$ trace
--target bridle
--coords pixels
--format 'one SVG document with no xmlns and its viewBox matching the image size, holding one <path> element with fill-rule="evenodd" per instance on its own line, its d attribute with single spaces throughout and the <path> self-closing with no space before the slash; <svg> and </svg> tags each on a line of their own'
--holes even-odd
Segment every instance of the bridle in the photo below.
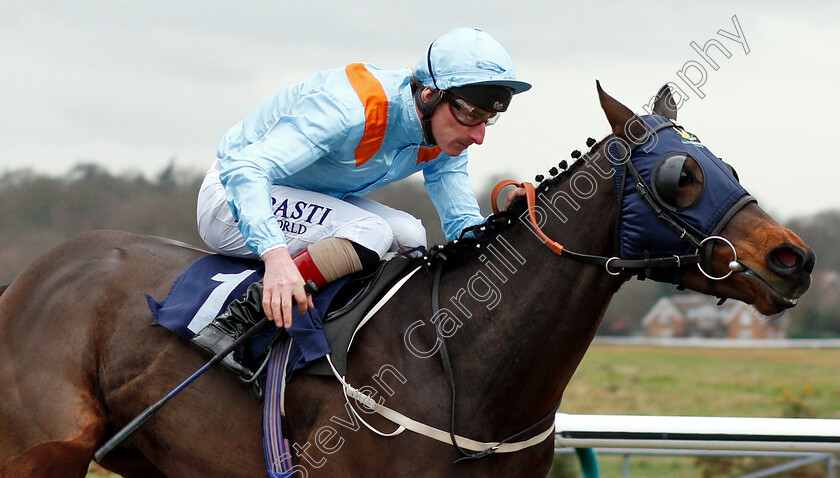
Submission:
<svg viewBox="0 0 840 478">
<path fill-rule="evenodd" d="M 502 189 L 511 185 L 524 188 L 526 192 L 527 210 L 529 223 L 534 232 L 551 251 L 562 257 L 571 259 L 582 263 L 604 267 L 607 273 L 614 276 L 623 275 L 629 277 L 637 273 L 642 273 L 652 268 L 681 267 L 700 263 L 700 257 L 699 253 L 687 255 L 656 258 L 634 259 L 625 259 L 615 256 L 603 256 L 574 252 L 552 239 L 543 231 L 536 217 L 536 188 L 531 182 L 520 183 L 513 180 L 503 180 L 494 187 L 492 195 L 494 213 L 499 213 L 496 201 L 499 193 Z"/>
<path fill-rule="evenodd" d="M 625 172 L 622 176 L 622 184 L 629 172 L 635 182 L 635 188 L 639 196 L 656 218 L 696 250 L 691 254 L 677 254 L 661 257 L 650 257 L 650 252 L 645 249 L 643 259 L 629 259 L 616 256 L 604 256 L 581 253 L 569 250 L 546 235 L 539 224 L 536 215 L 538 207 L 536 203 L 537 191 L 533 183 L 503 180 L 494 187 L 491 193 L 491 201 L 494 214 L 499 214 L 498 197 L 502 189 L 509 186 L 523 187 L 526 192 L 527 215 L 528 221 L 534 232 L 548 248 L 556 254 L 583 263 L 604 267 L 607 273 L 614 276 L 622 276 L 628 279 L 632 276 L 650 277 L 652 269 L 681 268 L 696 265 L 702 274 L 712 280 L 722 280 L 727 278 L 734 272 L 738 272 L 743 268 L 738 261 L 737 252 L 733 244 L 719 233 L 732 216 L 748 203 L 756 201 L 749 193 L 741 196 L 718 221 L 710 233 L 705 233 L 688 223 L 668 207 L 653 193 L 632 161 L 633 152 L 646 143 L 663 129 L 677 126 L 671 120 L 664 120 L 647 129 L 643 137 L 635 141 L 632 147 L 627 150 L 621 159 Z M 727 245 L 732 253 L 732 259 L 729 264 L 729 271 L 721 276 L 714 276 L 704 268 L 704 264 L 711 271 L 712 247 L 705 246 L 714 241 L 720 241 Z M 615 137 L 611 137 L 606 148 L 610 147 Z M 545 193 L 550 189 L 546 184 L 541 192 Z M 700 255 L 705 247 L 705 256 Z"/>
<path fill-rule="evenodd" d="M 691 254 L 656 258 L 648 257 L 641 259 L 623 259 L 617 256 L 601 256 L 575 252 L 566 248 L 546 235 L 539 224 L 535 214 L 536 206 L 536 189 L 532 183 L 528 182 L 519 183 L 513 180 L 503 180 L 496 185 L 493 191 L 493 204 L 495 213 L 499 212 L 496 203 L 496 199 L 501 189 L 510 185 L 525 188 L 529 223 L 535 233 L 551 251 L 560 256 L 574 260 L 582 263 L 604 267 L 607 273 L 614 276 L 623 276 L 628 279 L 632 276 L 637 275 L 649 277 L 651 268 L 680 268 L 696 264 L 702 274 L 712 280 L 721 280 L 725 279 L 740 266 L 731 265 L 729 270 L 725 275 L 716 277 L 707 272 L 702 266 L 700 252 L 708 242 L 716 240 L 721 241 L 730 247 L 733 257 L 731 263 L 737 263 L 737 252 L 732 242 L 722 236 L 717 235 L 704 237 L 698 240 L 692 235 L 686 231 L 684 235 L 686 241 L 696 246 L 698 250 Z M 710 263 L 711 257 L 707 254 L 706 263 Z"/>
</svg>

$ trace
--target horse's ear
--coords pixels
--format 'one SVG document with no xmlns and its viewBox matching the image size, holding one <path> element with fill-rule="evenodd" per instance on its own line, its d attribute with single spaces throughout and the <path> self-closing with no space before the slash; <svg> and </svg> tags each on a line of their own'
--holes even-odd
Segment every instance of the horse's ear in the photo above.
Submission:
<svg viewBox="0 0 840 478">
<path fill-rule="evenodd" d="M 654 114 L 662 116 L 672 121 L 676 121 L 677 117 L 677 110 L 678 108 L 672 94 L 672 92 L 668 84 L 665 84 L 658 92 L 655 99 L 652 112 Z"/>
<path fill-rule="evenodd" d="M 598 80 L 595 80 L 601 106 L 605 113 L 615 135 L 626 138 L 641 138 L 645 133 L 643 123 L 631 110 L 619 102 L 603 91 Z M 628 128 L 634 131 L 627 131 Z"/>
</svg>

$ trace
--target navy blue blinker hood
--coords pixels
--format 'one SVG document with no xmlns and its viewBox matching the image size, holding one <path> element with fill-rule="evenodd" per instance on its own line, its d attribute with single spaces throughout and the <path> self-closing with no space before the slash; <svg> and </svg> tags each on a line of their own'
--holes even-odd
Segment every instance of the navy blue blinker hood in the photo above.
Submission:
<svg viewBox="0 0 840 478">
<path fill-rule="evenodd" d="M 622 259 L 637 259 L 692 255 L 697 249 L 697 242 L 719 233 L 731 216 L 748 203 L 755 201 L 740 184 L 729 166 L 711 152 L 693 135 L 660 115 L 641 116 L 649 132 L 658 131 L 649 135 L 646 141 L 633 149 L 629 162 L 620 160 L 627 155 L 619 152 L 624 150 L 615 138 L 610 139 L 608 151 L 614 172 L 616 199 L 619 212 L 618 240 L 619 254 Z M 664 203 L 659 196 L 667 196 L 667 190 L 657 193 L 652 177 L 656 168 L 663 164 L 665 157 L 692 157 L 702 169 L 703 189 L 696 201 L 690 206 L 683 209 Z M 683 238 L 664 221 L 658 218 L 640 194 L 635 175 L 630 170 L 631 166 L 636 169 L 655 203 L 682 229 L 688 231 Z M 679 284 L 684 272 L 684 268 L 652 269 L 649 277 L 657 281 Z M 667 173 L 675 176 L 674 181 L 679 180 L 679 171 Z"/>
</svg>

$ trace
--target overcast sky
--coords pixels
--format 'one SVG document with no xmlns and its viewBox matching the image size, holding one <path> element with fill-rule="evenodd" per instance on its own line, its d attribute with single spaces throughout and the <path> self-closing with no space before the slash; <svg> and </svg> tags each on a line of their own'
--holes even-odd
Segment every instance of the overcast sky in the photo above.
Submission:
<svg viewBox="0 0 840 478">
<path fill-rule="evenodd" d="M 0 7 L 0 56 L 4 69 L 0 86 L 0 173 L 25 168 L 60 176 L 78 162 L 97 162 L 115 173 L 138 171 L 151 176 L 162 170 L 174 156 L 177 167 L 204 171 L 212 162 L 219 137 L 262 99 L 315 71 L 362 60 L 387 69 L 413 66 L 434 38 L 456 26 L 478 26 L 497 37 L 513 57 L 519 78 L 534 84 L 533 90 L 516 97 L 509 111 L 488 132 L 484 145 L 472 147 L 470 172 L 477 189 L 499 174 L 526 181 L 567 157 L 571 149 L 584 149 L 586 136 L 603 137 L 609 127 L 598 105 L 594 82 L 598 78 L 606 91 L 638 113 L 662 84 L 672 82 L 687 96 L 677 119 L 718 155 L 735 165 L 743 182 L 766 210 L 782 219 L 840 208 L 836 140 L 838 122 L 829 116 L 840 110 L 837 88 L 840 71 L 840 7 L 837 2 L 687 2 L 429 1 L 268 1 L 172 0 L 116 1 L 2 0 Z M 714 39 L 707 52 L 716 69 L 691 46 L 692 41 L 701 49 Z"/>
</svg>

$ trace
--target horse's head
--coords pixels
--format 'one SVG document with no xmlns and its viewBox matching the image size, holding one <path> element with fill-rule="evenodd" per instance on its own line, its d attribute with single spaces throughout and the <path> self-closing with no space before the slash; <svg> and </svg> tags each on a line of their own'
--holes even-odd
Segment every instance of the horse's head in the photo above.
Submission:
<svg viewBox="0 0 840 478">
<path fill-rule="evenodd" d="M 676 105 L 667 85 L 660 90 L 654 103 L 653 114 L 640 117 L 604 92 L 598 84 L 599 99 L 614 133 L 603 146 L 615 173 L 616 195 L 619 207 L 618 247 L 621 259 L 672 258 L 680 267 L 651 269 L 650 276 L 656 280 L 675 283 L 700 292 L 754 304 L 761 313 L 773 314 L 794 306 L 810 285 L 810 275 L 815 263 L 815 254 L 796 234 L 781 226 L 764 212 L 740 184 L 734 169 L 715 155 L 692 134 L 676 124 Z"/>
</svg>

